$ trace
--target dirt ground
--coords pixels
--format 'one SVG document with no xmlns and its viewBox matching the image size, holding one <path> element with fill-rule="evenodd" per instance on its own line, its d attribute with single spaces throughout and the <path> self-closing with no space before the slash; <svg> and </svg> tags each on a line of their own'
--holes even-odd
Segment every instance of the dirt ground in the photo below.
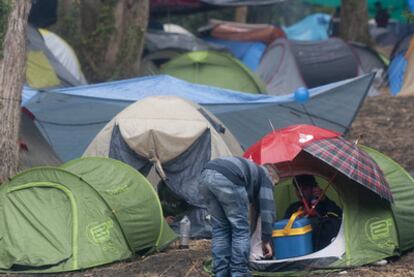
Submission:
<svg viewBox="0 0 414 277">
<path fill-rule="evenodd" d="M 370 97 L 366 99 L 361 109 L 352 125 L 351 131 L 348 138 L 355 139 L 361 136 L 360 143 L 374 148 L 387 155 L 392 158 L 400 164 L 407 170 L 412 173 L 414 172 L 414 97 L 393 97 L 383 94 L 382 96 Z"/>
<path fill-rule="evenodd" d="M 352 139 L 360 137 L 360 143 L 373 147 L 390 156 L 410 172 L 414 174 L 414 97 L 405 98 L 393 97 L 386 95 L 367 98 L 355 121 L 348 137 Z M 202 269 L 202 264 L 204 260 L 210 257 L 210 242 L 206 240 L 193 242 L 189 250 L 179 250 L 176 244 L 169 248 L 166 252 L 125 262 L 121 262 L 84 271 L 57 275 L 53 274 L 47 276 L 54 276 L 88 277 L 97 276 L 142 276 L 149 277 L 158 276 L 197 277 L 208 276 Z M 321 276 L 392 276 L 396 277 L 403 276 L 414 276 L 414 251 L 404 255 L 400 258 L 390 261 L 386 266 L 366 266 L 340 272 L 325 274 Z"/>
</svg>

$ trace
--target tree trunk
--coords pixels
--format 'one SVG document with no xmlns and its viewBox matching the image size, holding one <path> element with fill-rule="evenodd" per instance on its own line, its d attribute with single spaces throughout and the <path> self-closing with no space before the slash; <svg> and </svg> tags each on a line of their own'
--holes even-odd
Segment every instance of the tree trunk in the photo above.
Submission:
<svg viewBox="0 0 414 277">
<path fill-rule="evenodd" d="M 81 19 L 81 44 L 79 47 L 79 57 L 88 80 L 92 82 L 100 82 L 110 80 L 134 77 L 138 75 L 139 64 L 144 42 L 144 35 L 148 24 L 149 8 L 149 0 L 83 0 L 80 7 Z"/>
<path fill-rule="evenodd" d="M 342 0 L 341 11 L 340 18 L 341 16 L 340 27 L 340 36 L 346 41 L 354 41 L 364 43 L 368 45 L 372 45 L 372 41 L 369 32 L 368 21 L 368 17 L 367 0 Z"/>
<path fill-rule="evenodd" d="M 0 182 L 4 182 L 8 178 L 16 173 L 18 167 L 19 157 L 19 151 L 18 138 L 20 123 L 20 108 L 21 96 L 25 73 L 26 59 L 26 30 L 28 15 L 31 5 L 31 1 L 27 0 L 14 0 L 8 1 L 12 7 L 8 18 L 7 29 L 2 46 L 3 46 L 3 57 L 0 63 L 0 136 Z"/>
</svg>

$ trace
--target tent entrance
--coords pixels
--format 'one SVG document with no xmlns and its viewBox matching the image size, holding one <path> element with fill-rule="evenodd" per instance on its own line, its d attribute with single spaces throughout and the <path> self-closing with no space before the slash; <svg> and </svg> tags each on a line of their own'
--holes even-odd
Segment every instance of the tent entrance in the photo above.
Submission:
<svg viewBox="0 0 414 277">
<path fill-rule="evenodd" d="M 8 232 L 3 235 L 3 241 L 13 242 L 11 246 L 3 245 L 0 254 L 1 257 L 8 257 L 0 259 L 0 268 L 20 268 L 28 270 L 47 268 L 71 260 L 71 265 L 67 265 L 74 269 L 78 269 L 77 236 L 77 212 L 75 200 L 71 192 L 65 187 L 61 185 L 49 182 L 34 182 L 18 186 L 10 189 L 7 193 L 6 202 L 4 213 L 4 220 L 8 227 Z"/>
<path fill-rule="evenodd" d="M 335 261 L 340 259 L 344 256 L 346 248 L 344 230 L 344 222 L 342 218 L 341 226 L 338 233 L 331 244 L 320 250 L 307 255 L 278 260 L 274 259 L 270 260 L 262 260 L 260 259 L 262 252 L 259 228 L 254 233 L 251 240 L 251 252 L 250 259 L 253 269 L 262 271 L 265 267 L 266 271 L 272 271 L 281 270 L 278 268 L 283 268 L 289 265 L 290 269 L 293 266 L 300 270 L 306 267 L 312 266 L 319 267 L 325 267 Z"/>
<path fill-rule="evenodd" d="M 161 185 L 157 189 L 161 204 L 166 216 L 171 216 L 175 217 L 175 221 L 171 224 L 171 228 L 178 233 L 180 220 L 184 215 L 188 216 L 192 224 L 191 233 L 191 238 L 207 238 L 211 236 L 211 227 L 207 219 L 207 211 L 204 206 L 203 201 L 199 192 L 197 175 L 211 158 L 211 131 L 207 129 L 183 152 L 169 161 L 163 162 L 160 166 L 165 176 L 162 177 L 156 164 L 150 159 L 139 154 L 132 149 L 127 143 L 122 136 L 118 125 L 113 130 L 110 143 L 109 157 L 123 162 L 128 164 L 150 179 L 155 180 L 154 184 Z M 161 152 L 157 148 L 154 152 Z"/>
<path fill-rule="evenodd" d="M 331 242 L 327 245 L 320 249 L 316 249 L 313 253 L 301 256 L 278 260 L 274 259 L 270 260 L 261 260 L 262 252 L 260 235 L 261 229 L 259 223 L 252 236 L 251 243 L 251 252 L 250 259 L 252 268 L 259 271 L 276 271 L 293 270 L 302 270 L 311 267 L 326 267 L 343 257 L 346 249 L 345 238 L 345 225 L 342 213 L 341 216 L 340 226 L 336 226 L 339 230 L 335 234 L 331 233 L 328 237 L 332 237 Z M 289 177 L 276 186 L 274 192 L 274 196 L 276 201 L 277 221 L 286 218 L 285 212 L 293 205 L 299 201 L 294 185 L 292 183 L 293 178 Z M 315 176 L 319 187 L 323 190 L 327 187 L 326 197 L 335 203 L 338 207 L 342 208 L 342 202 L 340 196 L 335 189 L 335 183 L 328 184 L 329 180 L 321 177 Z M 322 236 L 327 232 L 322 228 L 330 228 L 324 224 L 322 218 L 319 222 L 317 218 L 316 222 L 320 229 L 315 234 L 315 227 L 313 235 Z M 314 241 L 322 239 L 313 237 Z"/>
</svg>

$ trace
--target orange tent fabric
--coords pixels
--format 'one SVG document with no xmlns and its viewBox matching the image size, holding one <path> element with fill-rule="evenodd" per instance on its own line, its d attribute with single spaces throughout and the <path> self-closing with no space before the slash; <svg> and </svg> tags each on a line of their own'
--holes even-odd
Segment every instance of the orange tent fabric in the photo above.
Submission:
<svg viewBox="0 0 414 277">
<path fill-rule="evenodd" d="M 262 42 L 266 44 L 270 44 L 276 39 L 281 37 L 285 37 L 284 33 L 281 29 L 271 25 L 263 24 L 244 24 L 233 22 L 222 22 L 214 25 L 210 33 L 212 37 L 220 39 L 232 40 L 241 41 L 249 41 Z"/>
</svg>

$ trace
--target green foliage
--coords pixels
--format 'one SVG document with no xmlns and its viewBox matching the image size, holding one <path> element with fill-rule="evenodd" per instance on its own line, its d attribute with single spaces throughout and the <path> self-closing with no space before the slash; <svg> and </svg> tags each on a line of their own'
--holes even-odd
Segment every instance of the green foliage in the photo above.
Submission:
<svg viewBox="0 0 414 277">
<path fill-rule="evenodd" d="M 403 14 L 403 16 L 409 24 L 414 22 L 414 13 L 411 13 L 407 11 L 406 10 Z"/>
<path fill-rule="evenodd" d="M 9 0 L 0 0 L 0 61 L 3 57 L 3 44 L 5 35 L 7 31 L 8 16 L 11 8 Z"/>
<path fill-rule="evenodd" d="M 106 69 L 101 69 L 98 65 L 102 64 L 104 59 L 103 52 L 104 54 L 112 34 L 116 31 L 114 10 L 118 1 L 116 0 L 108 0 L 106 1 L 102 1 L 99 11 L 99 15 L 94 30 L 88 34 L 82 34 L 80 49 L 85 49 L 81 53 L 81 62 L 83 66 L 84 72 L 89 78 L 92 81 L 100 81 L 112 79 L 113 72 L 103 71 Z"/>
<path fill-rule="evenodd" d="M 99 6 L 92 8 L 91 21 L 82 17 L 85 10 L 80 10 L 84 8 L 80 1 L 75 1 L 71 8 L 70 12 L 64 11 L 65 16 L 60 18 L 57 25 L 54 30 L 65 39 L 75 49 L 82 67 L 82 70 L 89 82 L 100 82 L 136 76 L 136 72 L 128 72 L 133 70 L 131 65 L 137 64 L 140 44 L 144 36 L 144 29 L 134 25 L 128 25 L 123 36 L 120 49 L 116 53 L 117 64 L 112 66 L 108 66 L 105 61 L 106 55 L 112 49 L 108 49 L 108 45 L 111 39 L 113 39 L 117 31 L 115 24 L 116 23 L 115 12 L 117 5 L 121 0 L 101 0 Z M 79 26 L 82 20 L 85 25 Z M 123 33 L 125 31 L 119 30 Z"/>
<path fill-rule="evenodd" d="M 271 5 L 259 6 L 253 6 L 249 7 L 247 19 L 248 23 L 262 23 L 278 25 L 291 25 L 310 14 L 319 12 L 323 13 L 334 14 L 335 9 L 331 7 L 318 6 L 306 4 L 301 0 L 290 0 Z M 196 33 L 198 28 L 207 24 L 209 19 L 213 18 L 230 21 L 234 21 L 235 12 L 235 8 L 228 8 L 226 9 L 220 9 L 206 12 L 187 15 L 177 15 L 158 19 L 163 23 L 173 23 L 181 26 L 194 33 Z"/>
<path fill-rule="evenodd" d="M 79 25 L 80 11 L 80 7 L 79 2 L 75 1 L 71 9 L 64 16 L 58 15 L 63 17 L 59 21 L 58 25 L 56 26 L 54 31 L 64 38 L 71 45 L 77 48 L 80 40 L 80 30 Z"/>
</svg>

